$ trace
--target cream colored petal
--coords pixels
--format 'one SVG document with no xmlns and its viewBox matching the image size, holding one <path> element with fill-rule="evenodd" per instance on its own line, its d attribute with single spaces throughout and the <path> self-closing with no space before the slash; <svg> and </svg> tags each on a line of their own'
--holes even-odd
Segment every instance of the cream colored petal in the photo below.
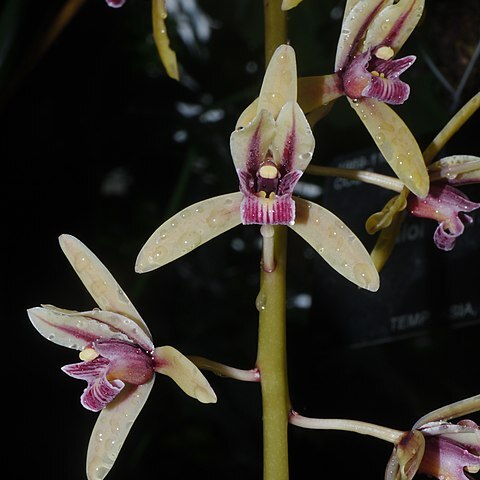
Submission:
<svg viewBox="0 0 480 480">
<path fill-rule="evenodd" d="M 445 157 L 429 165 L 428 169 L 431 182 L 442 179 L 452 183 L 452 184 L 469 183 L 478 183 L 480 180 L 480 157 L 469 155 L 453 155 L 451 156 Z"/>
<path fill-rule="evenodd" d="M 198 368 L 186 357 L 173 347 L 169 346 L 163 346 L 155 348 L 155 357 L 159 360 L 161 365 L 155 369 L 159 373 L 166 375 L 173 379 L 182 390 L 188 395 L 203 403 L 215 403 L 217 398 L 213 390 L 206 379 Z"/>
<path fill-rule="evenodd" d="M 379 278 L 378 273 L 373 264 L 369 254 L 361 242 L 349 228 L 338 218 L 328 210 L 312 202 L 294 197 L 296 205 L 296 216 L 295 223 L 291 228 L 311 245 L 324 259 L 329 265 L 346 278 L 358 286 L 371 291 L 377 291 L 379 287 Z"/>
<path fill-rule="evenodd" d="M 178 80 L 179 76 L 177 61 L 175 52 L 170 48 L 165 21 L 167 14 L 165 6 L 165 0 L 152 0 L 152 12 L 153 34 L 154 40 L 161 60 L 169 77 Z"/>
<path fill-rule="evenodd" d="M 350 12 L 355 6 L 358 3 L 363 0 L 346 0 L 345 9 L 344 7 L 343 23 L 350 13 Z"/>
<path fill-rule="evenodd" d="M 102 333 L 105 333 L 96 321 L 92 320 L 85 321 L 83 316 L 78 312 L 73 312 L 67 313 L 61 309 L 51 306 L 28 308 L 27 313 L 32 324 L 43 337 L 61 346 L 78 350 L 81 350 L 91 342 L 91 335 L 101 336 Z M 72 330 L 71 326 L 75 326 L 80 324 L 81 332 L 79 332 L 79 328 Z"/>
<path fill-rule="evenodd" d="M 375 14 L 379 12 L 382 7 L 394 0 L 360 0 L 355 3 L 353 2 L 347 2 L 347 6 L 342 24 L 342 28 L 337 47 L 335 63 L 335 73 L 343 69 L 350 55 L 356 47 L 356 45 L 364 34 Z"/>
<path fill-rule="evenodd" d="M 265 109 L 271 112 L 275 119 L 283 106 L 288 102 L 297 100 L 297 76 L 295 52 L 289 45 L 281 45 L 275 51 L 267 67 L 261 89 L 258 101 L 257 112 Z"/>
<path fill-rule="evenodd" d="M 135 321 L 151 339 L 151 335 L 147 326 L 136 309 L 120 286 L 109 271 L 92 251 L 85 246 L 81 241 L 70 235 L 64 234 L 59 237 L 59 243 L 64 253 L 85 286 L 99 307 L 103 310 L 119 313 Z"/>
<path fill-rule="evenodd" d="M 286 11 L 287 11 L 297 6 L 303 0 L 282 0 L 281 10 Z"/>
<path fill-rule="evenodd" d="M 300 77 L 298 80 L 298 102 L 302 110 L 307 113 L 327 104 L 343 95 L 343 84 L 338 74 L 307 77 Z"/>
<path fill-rule="evenodd" d="M 391 47 L 395 53 L 402 47 L 418 23 L 423 11 L 425 0 L 401 0 L 397 3 L 386 7 L 375 17 L 367 32 L 362 50 L 365 51 L 369 48 L 385 44 Z"/>
<path fill-rule="evenodd" d="M 268 150 L 271 145 L 276 132 L 275 127 L 275 122 L 271 113 L 266 110 L 261 110 L 252 121 L 244 128 L 237 129 L 231 134 L 230 141 L 230 146 L 232 158 L 236 169 L 245 170 L 249 162 L 258 160 L 259 162 L 264 160 Z"/>
<path fill-rule="evenodd" d="M 277 119 L 276 133 L 273 142 L 274 157 L 281 161 L 286 147 L 291 142 L 293 149 L 290 153 L 291 157 L 291 164 L 290 169 L 304 171 L 310 162 L 315 146 L 315 140 L 309 124 L 306 119 L 304 114 L 296 102 L 288 102 L 282 109 Z M 293 139 L 289 140 L 292 135 Z"/>
<path fill-rule="evenodd" d="M 413 427 L 413 429 L 417 429 L 430 422 L 435 422 L 440 420 L 447 421 L 451 419 L 461 417 L 480 411 L 480 394 L 478 394 L 473 396 L 439 408 L 425 415 L 418 420 Z"/>
<path fill-rule="evenodd" d="M 236 124 L 235 129 L 243 128 L 247 127 L 249 123 L 253 121 L 257 115 L 258 105 L 259 100 L 258 97 L 242 112 L 242 113 L 238 119 Z"/>
<path fill-rule="evenodd" d="M 98 338 L 111 338 L 135 342 L 148 351 L 153 350 L 154 346 L 151 340 L 143 330 L 132 320 L 120 314 L 97 309 L 79 312 L 61 309 L 51 305 L 46 305 L 30 309 L 27 312 L 32 323 L 42 336 L 59 345 L 74 349 L 81 350 L 92 341 Z"/>
<path fill-rule="evenodd" d="M 425 440 L 423 435 L 419 431 L 415 431 L 407 432 L 395 446 L 387 466 L 384 479 L 387 480 L 412 480 L 419 468 L 425 452 Z"/>
<path fill-rule="evenodd" d="M 243 193 L 235 192 L 201 201 L 184 209 L 163 223 L 151 236 L 142 248 L 137 258 L 135 269 L 138 273 L 144 273 L 160 267 L 182 256 L 206 242 L 241 223 L 240 212 L 240 204 L 243 197 Z"/>
<path fill-rule="evenodd" d="M 428 194 L 429 186 L 429 178 L 422 153 L 412 133 L 398 115 L 387 105 L 373 99 L 361 99 L 356 102 L 349 99 L 350 104 L 364 124 L 384 157 L 397 176 L 409 190 L 422 199 Z"/>
<path fill-rule="evenodd" d="M 108 474 L 117 458 L 120 450 L 134 422 L 144 405 L 149 395 L 154 383 L 154 376 L 150 381 L 145 384 L 138 386 L 126 385 L 119 395 L 103 409 L 100 413 L 91 435 L 87 453 L 87 458 L 86 467 L 88 480 L 102 480 Z"/>
</svg>

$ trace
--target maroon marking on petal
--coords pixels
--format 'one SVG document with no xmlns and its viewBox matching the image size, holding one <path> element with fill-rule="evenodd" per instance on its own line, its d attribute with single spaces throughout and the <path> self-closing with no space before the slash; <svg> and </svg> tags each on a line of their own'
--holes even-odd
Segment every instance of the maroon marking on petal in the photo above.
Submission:
<svg viewBox="0 0 480 480">
<path fill-rule="evenodd" d="M 293 157 L 295 150 L 296 143 L 295 126 L 295 118 L 293 115 L 293 122 L 292 129 L 287 136 L 284 146 L 282 158 L 280 166 L 282 176 L 291 171 L 293 164 Z"/>
<path fill-rule="evenodd" d="M 241 210 L 241 220 L 244 225 L 253 224 L 289 225 L 293 223 L 295 219 L 295 204 L 290 195 L 276 196 L 273 200 L 260 198 L 255 195 L 247 195 L 242 199 Z"/>
<path fill-rule="evenodd" d="M 255 173 L 258 170 L 260 162 L 263 160 L 260 156 L 260 136 L 261 120 L 255 131 L 251 139 L 248 149 L 248 156 L 246 164 L 247 169 L 253 176 Z"/>
<path fill-rule="evenodd" d="M 43 322 L 49 325 L 53 328 L 62 331 L 79 339 L 83 340 L 87 343 L 91 343 L 98 338 L 98 335 L 94 335 L 85 330 L 84 330 L 70 326 L 63 325 L 61 326 L 52 323 L 42 319 Z"/>
<path fill-rule="evenodd" d="M 97 357 L 94 360 L 75 364 L 66 365 L 61 369 L 71 377 L 87 381 L 88 384 L 81 397 L 81 403 L 87 409 L 94 411 L 98 411 L 102 409 L 121 391 L 125 384 L 119 380 L 107 381 L 107 376 L 110 366 L 110 362 L 108 359 Z"/>
<path fill-rule="evenodd" d="M 398 18 L 395 24 L 390 31 L 383 41 L 383 44 L 389 46 L 393 43 L 400 33 L 404 24 L 408 17 L 411 13 L 414 6 L 416 2 L 412 2 L 412 4 L 407 12 Z"/>
<path fill-rule="evenodd" d="M 292 195 L 295 187 L 303 173 L 301 170 L 296 170 L 289 172 L 286 176 L 282 178 L 278 190 L 278 196 L 288 195 Z"/>
<path fill-rule="evenodd" d="M 402 104 L 408 99 L 410 93 L 410 89 L 409 85 L 399 79 L 383 78 L 372 75 L 368 86 L 363 90 L 362 97 L 373 98 L 386 103 L 395 105 Z"/>
<path fill-rule="evenodd" d="M 363 37 L 366 31 L 371 23 L 373 19 L 381 8 L 383 6 L 384 0 L 380 0 L 377 5 L 370 13 L 365 19 L 364 23 L 361 26 L 351 44 L 350 51 L 349 55 L 346 58 L 345 63 L 338 68 L 335 73 L 342 71 L 348 63 L 350 63 L 352 57 L 355 53 L 358 45 L 360 41 Z"/>
<path fill-rule="evenodd" d="M 92 348 L 103 358 L 110 360 L 109 378 L 113 378 L 118 379 L 130 384 L 139 385 L 143 384 L 150 380 L 154 372 L 154 362 L 151 352 L 147 352 L 138 346 L 121 340 L 110 339 L 106 340 L 98 340 L 93 343 Z"/>
<path fill-rule="evenodd" d="M 426 437 L 425 452 L 418 471 L 434 478 L 444 478 L 460 480 L 468 480 L 472 478 L 463 469 L 467 467 L 480 468 L 480 457 L 470 450 L 463 444 L 438 435 L 439 436 Z"/>
<path fill-rule="evenodd" d="M 374 54 L 373 57 L 369 63 L 369 70 L 372 71 L 376 70 L 379 74 L 383 73 L 385 77 L 390 78 L 397 78 L 411 66 L 416 60 L 416 56 L 412 55 L 393 60 L 385 60 L 376 58 Z"/>
</svg>

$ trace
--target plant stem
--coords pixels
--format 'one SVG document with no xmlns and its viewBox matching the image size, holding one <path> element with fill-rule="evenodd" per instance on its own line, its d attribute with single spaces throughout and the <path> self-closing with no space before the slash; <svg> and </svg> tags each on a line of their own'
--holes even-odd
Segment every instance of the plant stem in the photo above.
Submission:
<svg viewBox="0 0 480 480">
<path fill-rule="evenodd" d="M 288 440 L 287 435 L 290 406 L 288 387 L 286 363 L 286 282 L 285 274 L 286 266 L 286 244 L 287 232 L 285 226 L 274 226 L 274 251 L 275 267 L 272 272 L 261 268 L 260 290 L 256 304 L 259 311 L 259 332 L 257 360 L 256 364 L 261 376 L 262 406 L 263 410 L 264 472 L 264 480 L 288 480 Z"/>
<path fill-rule="evenodd" d="M 439 152 L 451 138 L 477 110 L 480 106 L 480 91 L 470 99 L 449 121 L 437 135 L 424 151 L 423 154 L 427 167 Z"/>
<path fill-rule="evenodd" d="M 275 226 L 271 237 L 271 230 L 262 232 L 264 241 L 260 282 L 260 291 L 257 297 L 256 305 L 259 312 L 259 326 L 257 360 L 256 365 L 260 372 L 261 382 L 263 426 L 263 466 L 264 480 L 288 480 L 288 423 L 290 404 L 288 389 L 286 357 L 286 256 L 287 226 Z M 287 22 L 285 13 L 281 9 L 281 0 L 264 0 L 265 60 L 267 64 L 278 46 L 287 42 Z"/>
<path fill-rule="evenodd" d="M 264 0 L 264 17 L 265 39 L 265 61 L 268 62 L 278 46 L 287 42 L 287 21 L 285 12 L 281 10 L 281 0 Z"/>
</svg>

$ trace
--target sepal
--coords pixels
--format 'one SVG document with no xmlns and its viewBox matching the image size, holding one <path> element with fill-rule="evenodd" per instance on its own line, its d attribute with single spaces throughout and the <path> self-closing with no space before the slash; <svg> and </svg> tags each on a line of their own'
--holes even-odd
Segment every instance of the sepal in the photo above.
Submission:
<svg viewBox="0 0 480 480">
<path fill-rule="evenodd" d="M 241 223 L 240 212 L 240 206 L 243 196 L 242 192 L 235 192 L 201 201 L 184 209 L 163 223 L 151 236 L 142 248 L 137 257 L 135 268 L 137 273 L 143 273 L 151 271 L 177 259 L 201 245 Z"/>
<path fill-rule="evenodd" d="M 296 205 L 296 217 L 295 224 L 290 227 L 309 243 L 314 250 L 318 252 L 329 265 L 339 273 L 359 287 L 372 291 L 377 291 L 379 287 L 379 276 L 367 250 L 356 236 L 341 220 L 328 210 L 312 202 L 294 197 Z"/>
<path fill-rule="evenodd" d="M 163 346 L 155 348 L 154 356 L 159 365 L 154 369 L 159 373 L 166 375 L 173 379 L 182 390 L 188 395 L 196 399 L 202 403 L 216 403 L 217 398 L 213 390 L 208 382 L 199 369 L 186 357 L 173 347 L 169 346 Z"/>
</svg>

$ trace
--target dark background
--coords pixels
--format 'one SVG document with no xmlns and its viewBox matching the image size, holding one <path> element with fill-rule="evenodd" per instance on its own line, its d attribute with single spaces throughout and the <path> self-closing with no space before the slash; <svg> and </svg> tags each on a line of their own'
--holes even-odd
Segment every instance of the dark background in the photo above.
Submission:
<svg viewBox="0 0 480 480">
<path fill-rule="evenodd" d="M 146 239 L 161 222 L 187 204 L 238 189 L 227 143 L 237 117 L 258 92 L 264 68 L 261 1 L 199 1 L 194 17 L 170 14 L 168 27 L 181 69 L 181 84 L 166 78 L 151 38 L 150 1 L 131 0 L 120 10 L 109 9 L 102 0 L 88 0 L 49 49 L 33 61 L 30 52 L 37 47 L 63 2 L 13 0 L 2 3 L 0 69 L 4 206 L 5 266 L 4 370 L 5 434 L 10 445 L 7 462 L 15 463 L 18 478 L 82 479 L 89 435 L 96 415 L 81 408 L 79 397 L 84 386 L 61 373 L 60 366 L 77 361 L 77 353 L 46 342 L 32 327 L 24 311 L 43 302 L 78 310 L 93 308 L 92 301 L 62 254 L 56 239 L 62 233 L 71 233 L 87 244 L 110 269 L 150 326 L 157 346 L 172 344 L 184 353 L 200 355 L 241 368 L 252 368 L 256 353 L 259 229 L 240 226 L 160 270 L 140 276 L 133 272 L 134 259 Z M 474 219 L 451 253 L 439 252 L 433 244 L 434 221 L 407 218 L 395 252 L 381 274 L 381 290 L 375 294 L 358 290 L 333 272 L 299 237 L 289 233 L 288 316 L 288 357 L 293 408 L 306 416 L 353 418 L 406 430 L 422 415 L 445 404 L 478 394 L 478 350 L 480 308 L 478 286 L 480 216 L 474 211 Z M 219 398 L 217 405 L 201 405 L 181 393 L 169 378 L 160 376 L 109 477 L 115 479 L 157 476 L 165 479 L 198 478 L 262 478 L 261 402 L 258 386 L 207 375 Z M 424 149 L 454 111 L 480 89 L 478 61 L 462 86 L 462 78 L 478 42 L 479 3 L 475 0 L 427 1 L 426 14 L 401 53 L 418 55 L 417 63 L 403 76 L 413 89 L 408 103 L 396 108 Z M 350 477 L 381 478 L 392 447 L 381 441 L 344 432 L 319 432 L 291 428 L 291 479 Z M 344 2 L 306 0 L 290 14 L 291 44 L 296 47 L 299 75 L 331 73 Z M 313 164 L 344 165 L 353 159 L 388 174 L 367 133 L 344 99 L 338 100 L 331 113 L 314 128 L 317 142 Z M 367 216 L 380 209 L 391 194 L 368 185 L 346 184 L 304 175 L 303 190 L 342 218 L 371 249 L 375 240 L 363 228 Z M 442 154 L 478 154 L 479 117 L 478 112 L 448 145 Z M 473 201 L 480 201 L 478 185 L 465 190 Z M 208 38 L 202 38 L 200 26 L 207 26 Z M 194 42 L 185 40 L 192 31 Z"/>
</svg>

